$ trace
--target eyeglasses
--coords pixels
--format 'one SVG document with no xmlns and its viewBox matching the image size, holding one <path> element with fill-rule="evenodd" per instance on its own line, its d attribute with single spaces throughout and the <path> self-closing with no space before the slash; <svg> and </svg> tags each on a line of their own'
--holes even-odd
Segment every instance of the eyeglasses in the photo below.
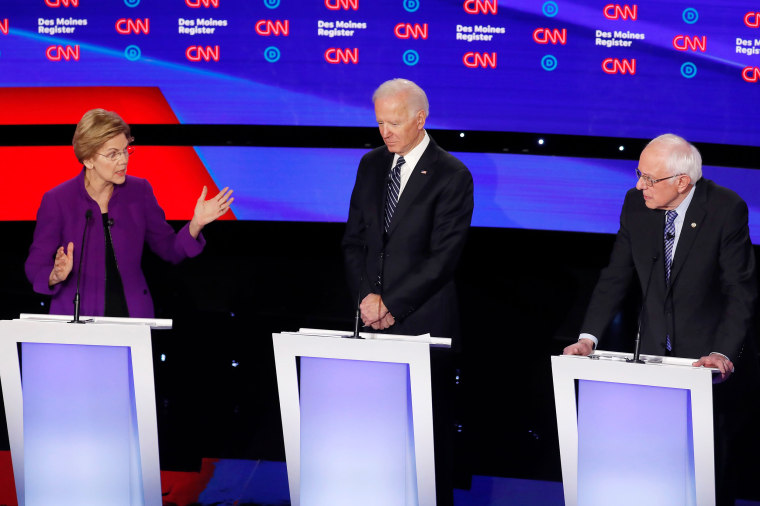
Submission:
<svg viewBox="0 0 760 506">
<path fill-rule="evenodd" d="M 111 162 L 115 163 L 119 161 L 123 157 L 127 157 L 135 152 L 135 147 L 130 145 L 123 150 L 119 151 L 113 151 L 106 154 L 96 153 L 104 157 Z"/>
<path fill-rule="evenodd" d="M 653 187 L 657 183 L 669 179 L 683 175 L 684 174 L 677 174 L 670 176 L 658 179 L 654 179 L 649 176 L 644 174 L 637 168 L 635 171 L 637 179 L 643 179 L 647 187 Z"/>
</svg>

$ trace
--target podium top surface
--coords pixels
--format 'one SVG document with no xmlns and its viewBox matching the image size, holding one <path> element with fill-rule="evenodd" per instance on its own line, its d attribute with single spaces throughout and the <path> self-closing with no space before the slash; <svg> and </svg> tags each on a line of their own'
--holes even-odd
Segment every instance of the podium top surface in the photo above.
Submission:
<svg viewBox="0 0 760 506">
<path fill-rule="evenodd" d="M 80 316 L 80 321 L 90 324 L 106 323 L 111 324 L 140 325 L 144 325 L 154 329 L 172 329 L 172 319 L 144 318 L 133 318 Z M 18 320 L 26 320 L 48 322 L 68 322 L 72 320 L 72 315 L 31 314 L 22 314 L 19 315 Z"/>
<path fill-rule="evenodd" d="M 596 350 L 591 356 L 569 355 L 559 355 L 558 357 L 573 359 L 593 360 L 619 362 L 625 362 L 633 358 L 633 353 L 616 352 L 601 350 Z M 660 365 L 671 366 L 692 367 L 692 364 L 699 359 L 694 358 L 674 357 L 641 354 L 640 359 L 647 365 Z M 710 367 L 703 367 L 703 369 L 708 369 L 714 373 L 719 371 L 719 369 Z"/>
<path fill-rule="evenodd" d="M 360 332 L 359 337 L 365 340 L 388 341 L 417 342 L 426 343 L 433 347 L 451 347 L 451 338 L 432 337 L 428 334 L 418 335 L 414 336 L 393 334 L 371 333 Z M 344 338 L 349 338 L 353 336 L 353 332 L 321 329 L 301 328 L 297 333 L 285 332 L 281 334 L 292 334 L 310 336 Z"/>
</svg>

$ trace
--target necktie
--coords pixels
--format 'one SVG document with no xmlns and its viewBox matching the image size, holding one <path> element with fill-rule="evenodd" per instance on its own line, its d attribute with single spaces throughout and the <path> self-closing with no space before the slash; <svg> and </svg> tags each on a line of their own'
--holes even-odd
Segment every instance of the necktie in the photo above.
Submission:
<svg viewBox="0 0 760 506">
<path fill-rule="evenodd" d="M 677 212 L 673 210 L 666 211 L 666 221 L 664 233 L 665 268 L 665 273 L 666 287 L 669 286 L 673 254 L 674 241 L 675 237 L 675 220 L 677 216 Z M 666 350 L 670 353 L 672 350 L 672 343 L 669 335 L 666 335 Z"/>
<path fill-rule="evenodd" d="M 673 210 L 666 211 L 666 223 L 664 233 L 665 268 L 666 285 L 668 285 L 670 281 L 670 277 L 673 255 L 673 250 L 675 235 L 675 220 L 677 216 L 677 212 Z"/>
<path fill-rule="evenodd" d="M 388 188 L 385 209 L 385 222 L 384 229 L 387 233 L 392 218 L 395 211 L 399 196 L 400 186 L 400 173 L 401 167 L 405 162 L 404 157 L 399 157 L 396 164 L 391 171 L 388 183 Z"/>
</svg>

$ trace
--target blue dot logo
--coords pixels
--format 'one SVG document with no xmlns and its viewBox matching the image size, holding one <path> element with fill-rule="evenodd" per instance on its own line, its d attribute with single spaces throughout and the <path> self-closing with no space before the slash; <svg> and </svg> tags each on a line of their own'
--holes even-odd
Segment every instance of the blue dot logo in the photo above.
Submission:
<svg viewBox="0 0 760 506">
<path fill-rule="evenodd" d="M 263 0 L 264 6 L 270 9 L 275 9 L 279 7 L 280 5 L 280 0 Z"/>
<path fill-rule="evenodd" d="M 140 3 L 141 0 L 124 0 L 125 5 L 128 7 L 132 8 L 137 7 Z"/>
<path fill-rule="evenodd" d="M 404 9 L 408 12 L 415 12 L 419 9 L 420 5 L 420 0 L 403 0 L 403 5 Z"/>
<path fill-rule="evenodd" d="M 543 4 L 542 9 L 543 14 L 548 17 L 555 17 L 558 13 L 558 4 L 553 1 L 548 1 Z"/>
<path fill-rule="evenodd" d="M 137 61 L 141 56 L 141 51 L 139 47 L 135 45 L 130 45 L 125 48 L 124 53 L 125 58 L 130 61 Z"/>
<path fill-rule="evenodd" d="M 683 12 L 682 17 L 684 22 L 688 24 L 693 24 L 697 22 L 699 17 L 698 11 L 693 8 L 686 8 Z"/>
<path fill-rule="evenodd" d="M 686 78 L 690 79 L 696 76 L 697 72 L 697 66 L 691 62 L 687 62 L 681 65 L 680 71 L 682 76 Z"/>
<path fill-rule="evenodd" d="M 404 63 L 409 66 L 415 66 L 419 61 L 419 54 L 414 50 L 411 49 L 404 52 L 402 58 Z"/>
<path fill-rule="evenodd" d="M 548 71 L 552 71 L 556 69 L 558 64 L 557 58 L 552 55 L 545 55 L 541 60 L 541 65 L 544 70 Z"/>
<path fill-rule="evenodd" d="M 264 51 L 264 56 L 267 62 L 273 63 L 278 61 L 281 56 L 280 50 L 274 46 L 269 46 Z"/>
</svg>

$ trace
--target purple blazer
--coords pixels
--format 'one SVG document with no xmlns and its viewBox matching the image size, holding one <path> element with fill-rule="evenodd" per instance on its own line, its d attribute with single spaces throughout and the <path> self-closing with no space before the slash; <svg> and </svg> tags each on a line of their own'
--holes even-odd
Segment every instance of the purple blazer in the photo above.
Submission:
<svg viewBox="0 0 760 506">
<path fill-rule="evenodd" d="M 99 205 L 86 193 L 83 170 L 76 177 L 61 184 L 45 193 L 38 211 L 33 241 L 25 265 L 26 275 L 36 292 L 52 296 L 50 314 L 73 314 L 73 301 L 75 293 L 86 211 L 91 209 L 92 215 L 87 230 L 86 248 L 80 284 L 80 307 L 82 316 L 103 316 L 105 304 L 105 238 Z M 115 256 L 122 281 L 130 317 L 149 318 L 154 316 L 153 302 L 144 276 L 141 270 L 141 258 L 145 242 L 162 259 L 174 263 L 200 254 L 206 242 L 201 234 L 196 241 L 189 233 L 189 222 L 177 234 L 166 221 L 165 214 L 158 204 L 151 186 L 145 179 L 128 176 L 123 184 L 115 185 L 109 204 L 109 218 L 113 220 L 111 234 Z M 55 253 L 59 246 L 66 246 L 70 242 L 74 242 L 74 267 L 68 278 L 52 287 L 48 286 L 49 276 L 53 268 Z"/>
</svg>

